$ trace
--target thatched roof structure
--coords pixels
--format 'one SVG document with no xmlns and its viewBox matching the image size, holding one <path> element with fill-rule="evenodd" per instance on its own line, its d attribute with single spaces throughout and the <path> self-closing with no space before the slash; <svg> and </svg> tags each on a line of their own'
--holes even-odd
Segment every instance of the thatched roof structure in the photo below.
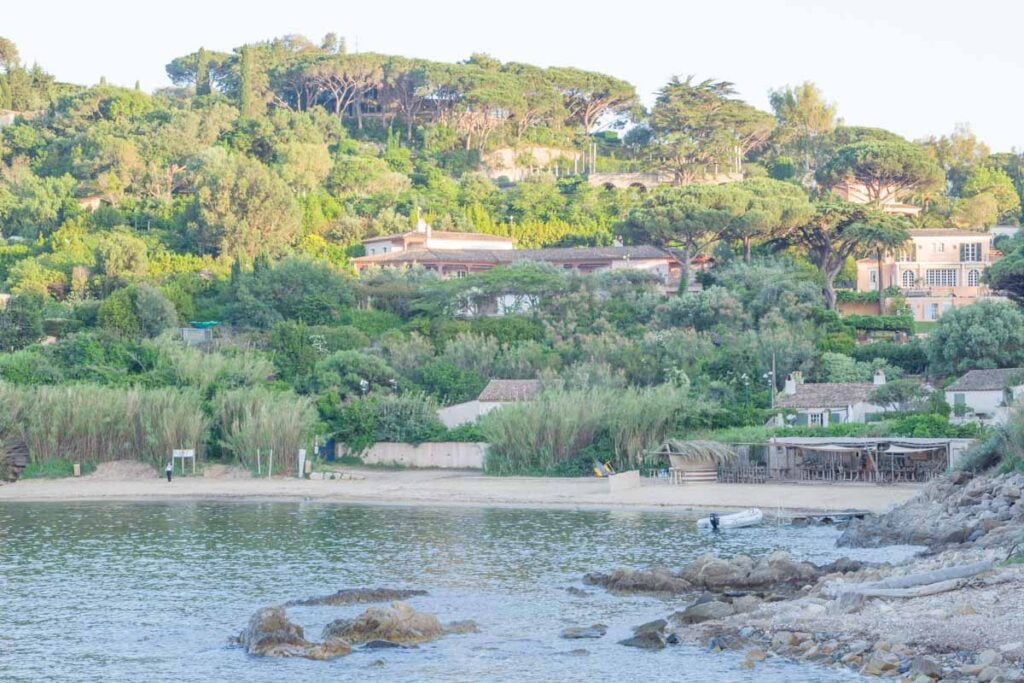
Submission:
<svg viewBox="0 0 1024 683">
<path fill-rule="evenodd" d="M 737 459 L 737 454 L 730 446 L 718 442 L 699 440 L 684 441 L 673 439 L 669 439 L 653 452 L 654 455 L 674 456 L 682 458 L 693 464 L 701 464 L 712 466 L 731 463 Z"/>
</svg>

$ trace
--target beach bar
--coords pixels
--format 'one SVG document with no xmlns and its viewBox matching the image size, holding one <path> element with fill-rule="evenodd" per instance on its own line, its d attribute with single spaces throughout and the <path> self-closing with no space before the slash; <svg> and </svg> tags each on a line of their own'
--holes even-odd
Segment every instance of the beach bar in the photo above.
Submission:
<svg viewBox="0 0 1024 683">
<path fill-rule="evenodd" d="M 891 437 L 850 437 L 846 438 L 818 437 L 775 437 L 770 439 L 764 454 L 767 479 L 789 481 L 853 482 L 890 483 L 913 482 L 926 482 L 956 467 L 961 456 L 974 441 L 970 439 Z"/>
</svg>

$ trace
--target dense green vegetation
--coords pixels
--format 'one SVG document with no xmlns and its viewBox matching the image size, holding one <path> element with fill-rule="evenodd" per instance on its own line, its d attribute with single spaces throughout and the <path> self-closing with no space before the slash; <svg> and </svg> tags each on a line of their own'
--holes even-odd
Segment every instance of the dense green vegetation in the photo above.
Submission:
<svg viewBox="0 0 1024 683">
<path fill-rule="evenodd" d="M 839 126 L 835 109 L 810 83 L 773 92 L 771 114 L 739 100 L 729 82 L 673 78 L 646 112 L 629 83 L 598 73 L 500 62 L 480 53 L 456 64 L 346 51 L 343 39 L 329 35 L 319 44 L 291 36 L 222 53 L 200 49 L 166 65 L 173 86 L 151 94 L 102 83 L 89 87 L 60 84 L 38 67 L 24 68 L 11 41 L 0 39 L 0 105 L 23 113 L 0 131 L 0 286 L 10 297 L 0 314 L 0 449 L 27 449 L 38 472 L 59 471 L 70 457 L 91 461 L 135 457 L 157 465 L 174 446 L 198 447 L 205 457 L 233 459 L 250 468 L 255 452 L 274 450 L 280 468 L 316 436 L 336 439 L 356 455 L 376 440 L 488 439 L 494 472 L 581 473 L 594 458 L 630 465 L 660 438 L 764 425 L 772 392 L 794 370 L 810 381 L 868 381 L 878 368 L 891 377 L 927 374 L 938 383 L 964 369 L 1024 364 L 1021 314 L 1012 304 L 990 303 L 949 313 L 926 342 L 903 339 L 914 327 L 899 305 L 883 316 L 838 316 L 836 301 L 864 299 L 835 290 L 850 277 L 851 261 L 903 243 L 911 226 L 981 227 L 1020 217 L 1021 158 L 991 153 L 964 128 L 947 137 L 912 143 L 884 130 Z M 355 274 L 350 263 L 366 237 L 407 230 L 422 218 L 437 228 L 510 235 L 519 247 L 606 245 L 616 239 L 674 249 L 687 271 L 692 255 L 712 255 L 716 267 L 697 274 L 704 291 L 667 296 L 656 277 L 628 270 L 582 275 L 530 262 L 446 281 L 420 269 Z M 481 424 L 447 431 L 436 417 L 436 408 L 474 398 L 490 378 L 543 379 L 548 390 L 540 401 L 501 411 Z M 950 434 L 941 402 L 903 387 L 885 398 L 907 416 L 868 427 L 890 433 Z M 591 171 L 658 171 L 680 183 L 648 192 L 589 186 Z M 991 282 L 1018 295 L 1022 245 L 1012 241 Z M 913 222 L 884 215 L 877 205 L 889 191 L 927 208 Z M 182 345 L 176 329 L 192 321 L 215 321 L 213 341 L 197 349 Z M 827 188 L 852 180 L 861 183 L 875 201 L 861 206 L 840 201 Z M 725 171 L 745 179 L 720 185 L 688 184 Z M 512 312 L 499 318 L 483 314 L 499 296 Z"/>
</svg>

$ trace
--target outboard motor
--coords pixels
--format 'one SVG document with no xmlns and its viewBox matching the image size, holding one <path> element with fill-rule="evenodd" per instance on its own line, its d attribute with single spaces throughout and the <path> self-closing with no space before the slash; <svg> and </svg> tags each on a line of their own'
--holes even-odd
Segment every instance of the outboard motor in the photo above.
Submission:
<svg viewBox="0 0 1024 683">
<path fill-rule="evenodd" d="M 715 512 L 711 512 L 709 518 L 711 529 L 715 533 L 719 532 L 719 527 L 720 521 L 718 513 Z"/>
</svg>

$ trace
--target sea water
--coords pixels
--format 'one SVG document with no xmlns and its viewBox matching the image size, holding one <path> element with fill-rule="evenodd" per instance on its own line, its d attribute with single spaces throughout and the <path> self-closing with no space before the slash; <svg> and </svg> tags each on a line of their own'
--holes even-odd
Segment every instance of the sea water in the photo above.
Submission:
<svg viewBox="0 0 1024 683">
<path fill-rule="evenodd" d="M 635 626 L 685 607 L 685 599 L 611 595 L 594 587 L 586 597 L 568 593 L 586 572 L 657 565 L 677 567 L 704 553 L 762 555 L 781 548 L 800 558 L 823 563 L 843 555 L 876 560 L 899 559 L 908 549 L 837 550 L 833 528 L 766 525 L 714 535 L 697 531 L 693 522 L 669 512 L 542 510 L 448 507 L 353 506 L 316 503 L 224 503 L 195 501 L 166 503 L 0 503 L 0 680 L 7 681 L 461 681 L 839 681 L 859 678 L 850 672 L 770 659 L 753 670 L 742 669 L 742 653 L 713 654 L 687 644 L 652 653 L 617 645 Z M 412 649 L 359 651 L 331 662 L 250 657 L 230 640 L 261 607 L 357 587 L 424 588 L 430 595 L 407 600 L 417 610 L 436 614 L 443 622 L 470 619 L 479 623 L 480 633 L 450 636 Z M 367 605 L 294 608 L 288 613 L 312 641 L 329 620 L 358 615 Z M 609 633 L 600 640 L 565 640 L 558 637 L 564 627 L 606 623 Z"/>
</svg>

